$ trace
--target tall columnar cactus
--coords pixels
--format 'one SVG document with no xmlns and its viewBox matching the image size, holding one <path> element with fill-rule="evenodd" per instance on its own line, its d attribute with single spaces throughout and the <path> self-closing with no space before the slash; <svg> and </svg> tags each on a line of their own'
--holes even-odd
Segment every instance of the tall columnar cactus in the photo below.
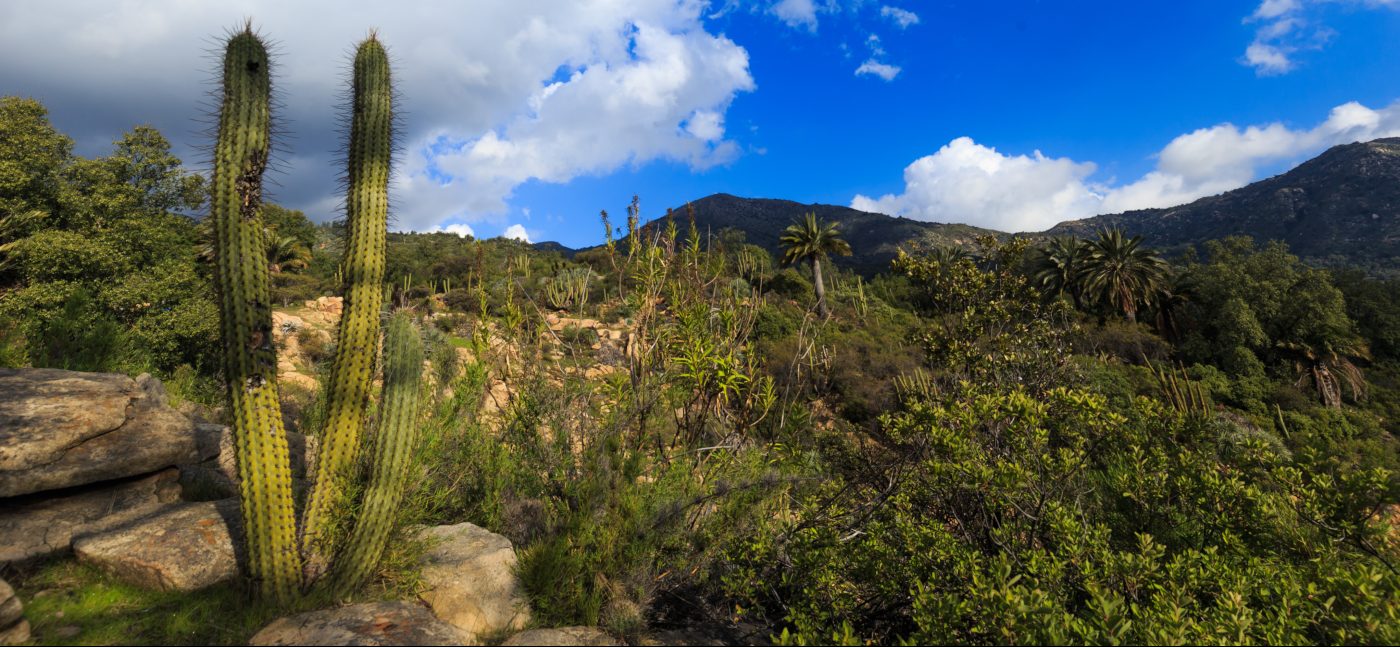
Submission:
<svg viewBox="0 0 1400 647">
<path fill-rule="evenodd" d="M 288 446 L 279 407 L 276 379 L 277 362 L 273 344 L 268 272 L 262 220 L 261 181 L 268 157 L 270 136 L 270 101 L 269 58 L 263 44 L 250 28 L 229 38 L 223 64 L 222 91 L 211 191 L 211 215 L 215 226 L 225 370 L 236 444 L 249 577 L 262 595 L 285 601 L 296 595 L 299 570 Z"/>
<path fill-rule="evenodd" d="M 390 319 L 384 337 L 383 385 L 380 418 L 373 449 L 371 482 L 360 506 L 355 529 L 343 551 L 337 556 L 331 587 L 339 591 L 353 589 L 368 577 L 383 551 L 404 493 L 412 458 L 420 435 L 416 422 L 424 353 L 419 334 L 407 313 L 401 311 Z"/>
<path fill-rule="evenodd" d="M 330 380 L 327 422 L 316 466 L 315 484 L 308 501 L 303 532 L 303 545 L 312 577 L 326 564 L 324 556 L 333 554 L 336 535 L 328 530 L 335 511 L 340 508 L 361 442 L 370 390 L 379 331 L 379 315 L 382 304 L 388 189 L 392 147 L 392 90 L 387 52 L 373 34 L 358 47 L 353 66 L 352 114 L 348 155 L 346 207 L 348 236 L 343 265 L 347 284 L 335 358 Z"/>
</svg>

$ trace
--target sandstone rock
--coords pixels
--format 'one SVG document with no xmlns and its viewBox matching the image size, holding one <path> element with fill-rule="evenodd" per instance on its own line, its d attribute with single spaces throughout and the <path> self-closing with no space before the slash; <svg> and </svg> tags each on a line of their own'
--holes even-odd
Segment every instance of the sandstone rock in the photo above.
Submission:
<svg viewBox="0 0 1400 647">
<path fill-rule="evenodd" d="M 431 542 L 431 547 L 421 559 L 421 577 L 426 589 L 418 595 L 439 618 L 462 630 L 475 639 L 525 628 L 530 615 L 523 587 L 514 572 L 516 557 L 510 540 L 469 523 L 428 528 L 419 536 Z"/>
<path fill-rule="evenodd" d="M 83 486 L 55 492 L 49 492 L 6 500 L 0 515 L 0 563 L 18 563 L 70 550 L 74 538 L 105 531 L 152 514 L 179 501 L 182 491 L 176 480 L 179 472 L 172 468 L 149 475 Z"/>
<path fill-rule="evenodd" d="M 180 480 L 187 493 L 187 500 L 215 500 L 237 496 L 239 480 L 236 463 L 236 449 L 231 428 L 215 424 L 199 424 L 195 431 L 201 449 L 212 446 L 212 450 L 201 450 L 210 457 L 197 465 L 180 465 Z M 307 469 L 316 456 L 317 439 L 288 431 L 287 435 L 291 464 L 294 491 L 301 491 L 307 484 Z"/>
<path fill-rule="evenodd" d="M 0 628 L 0 645 L 15 645 L 25 643 L 29 641 L 31 636 L 30 626 L 28 620 L 20 620 L 20 621 L 6 628 Z"/>
<path fill-rule="evenodd" d="M 22 618 L 23 607 L 22 603 L 11 586 L 4 580 L 0 578 L 0 628 L 8 627 Z"/>
<path fill-rule="evenodd" d="M 418 605 L 405 602 L 380 602 L 359 604 L 310 612 L 277 619 L 251 638 L 249 645 L 457 645 L 472 644 L 470 637 L 454 627 L 434 617 L 432 613 Z"/>
<path fill-rule="evenodd" d="M 10 497 L 148 473 L 181 463 L 196 463 L 206 457 L 197 444 L 191 420 L 168 406 L 162 385 L 146 374 L 134 380 L 121 374 L 87 373 L 50 369 L 0 369 L 0 497 Z"/>
<path fill-rule="evenodd" d="M 608 634 L 594 627 L 570 627 L 529 630 L 515 635 L 503 642 L 501 646 L 525 646 L 530 645 L 543 646 L 615 646 L 623 644 Z"/>
<path fill-rule="evenodd" d="M 235 577 L 238 571 L 238 558 L 235 552 L 239 508 L 237 499 L 214 502 L 180 504 L 146 518 L 101 534 L 86 536 L 74 542 L 73 549 L 79 561 L 94 565 L 128 582 L 151 589 L 186 591 L 198 590 Z"/>
</svg>

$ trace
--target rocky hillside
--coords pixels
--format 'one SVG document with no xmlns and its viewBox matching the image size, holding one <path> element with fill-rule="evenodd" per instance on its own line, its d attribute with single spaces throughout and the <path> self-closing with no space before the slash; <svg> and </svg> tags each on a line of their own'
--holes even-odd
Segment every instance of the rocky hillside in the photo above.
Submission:
<svg viewBox="0 0 1400 647">
<path fill-rule="evenodd" d="M 1184 248 L 1229 235 L 1249 235 L 1258 240 L 1284 240 L 1293 252 L 1315 264 L 1361 266 L 1380 274 L 1400 271 L 1400 137 L 1336 146 L 1286 173 L 1234 190 L 1177 207 L 1126 212 L 1061 223 L 1046 233 L 1088 236 L 1099 228 L 1115 226 L 1144 236 L 1150 244 L 1165 248 Z"/>
<path fill-rule="evenodd" d="M 778 241 L 784 229 L 805 213 L 814 212 L 820 219 L 838 222 L 853 251 L 853 257 L 835 260 L 838 264 L 862 271 L 877 271 L 886 269 L 900 246 L 910 249 L 925 249 L 941 246 L 968 246 L 978 235 L 998 233 L 969 225 L 932 223 L 861 211 L 846 207 L 820 204 L 808 204 L 776 199 L 744 198 L 722 193 L 702 198 L 691 203 L 699 230 L 717 233 L 730 227 L 745 232 L 747 241 L 778 254 Z M 672 210 L 678 226 L 685 232 L 687 213 L 686 204 Z"/>
<path fill-rule="evenodd" d="M 1131 234 L 1142 234 L 1152 246 L 1178 252 L 1224 236 L 1248 235 L 1260 241 L 1284 240 L 1296 254 L 1317 265 L 1362 267 L 1377 275 L 1400 274 L 1400 137 L 1337 146 L 1283 174 L 1235 190 L 1176 207 L 1133 211 L 1065 222 L 1036 236 L 1064 235 L 1091 236 L 1100 228 L 1120 227 Z M 968 246 L 979 234 L 1005 234 L 968 225 L 924 222 L 838 206 L 717 194 L 691 202 L 699 228 L 715 233 L 728 228 L 744 231 L 747 241 L 777 252 L 781 231 L 804 213 L 814 212 L 822 219 L 839 222 L 854 251 L 854 257 L 837 260 L 838 264 L 868 272 L 885 269 L 898 248 L 919 249 L 940 246 Z M 536 248 L 568 254 L 573 251 L 554 243 L 539 243 Z M 673 209 L 678 227 L 685 228 L 686 204 Z M 647 228 L 664 226 L 664 218 L 648 223 Z"/>
</svg>

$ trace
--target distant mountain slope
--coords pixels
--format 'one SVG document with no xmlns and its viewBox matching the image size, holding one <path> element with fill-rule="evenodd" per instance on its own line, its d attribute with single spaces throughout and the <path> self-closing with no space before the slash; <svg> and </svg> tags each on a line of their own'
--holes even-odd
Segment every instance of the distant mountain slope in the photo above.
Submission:
<svg viewBox="0 0 1400 647">
<path fill-rule="evenodd" d="M 1230 235 L 1249 235 L 1258 240 L 1285 240 L 1294 253 L 1314 263 L 1329 265 L 1356 265 L 1383 273 L 1400 272 L 1400 137 L 1337 146 L 1285 173 L 1221 194 L 1172 208 L 1140 210 L 1061 223 L 1045 233 L 1089 236 L 1099 228 L 1117 226 L 1132 234 L 1142 234 L 1149 244 L 1164 248 L 1183 248 Z"/>
<path fill-rule="evenodd" d="M 1293 252 L 1311 263 L 1332 266 L 1357 266 L 1379 275 L 1400 275 L 1400 137 L 1337 146 L 1281 175 L 1177 207 L 1126 212 L 1061 223 L 1047 232 L 1025 234 L 1037 238 L 1059 235 L 1092 236 L 1099 228 L 1118 227 L 1133 235 L 1143 234 L 1149 244 L 1169 252 L 1180 252 L 1208 241 L 1232 235 L 1250 235 L 1258 241 L 1284 240 Z M 699 229 L 716 234 L 728 227 L 744 231 L 748 241 L 777 253 L 782 230 L 805 213 L 814 211 L 820 219 L 838 222 L 855 255 L 837 260 L 838 264 L 865 272 L 885 270 L 900 246 L 910 250 L 944 246 L 968 246 L 981 234 L 1007 235 L 969 225 L 932 223 L 855 210 L 847 207 L 717 194 L 691 202 Z M 674 209 L 677 226 L 684 232 L 686 209 L 684 204 Z M 553 242 L 535 246 L 568 254 L 572 251 Z M 662 218 L 645 225 L 649 229 L 665 225 Z"/>
<path fill-rule="evenodd" d="M 969 246 L 977 236 L 985 234 L 1004 235 L 997 232 L 968 225 L 931 223 L 867 212 L 834 205 L 806 204 L 776 199 L 744 198 L 720 193 L 691 202 L 699 231 L 717 233 L 730 227 L 745 232 L 747 242 L 763 247 L 777 254 L 782 231 L 805 213 L 814 212 L 819 219 L 837 222 L 853 251 L 853 257 L 835 259 L 838 264 L 864 271 L 885 270 L 901 245 L 909 250 L 945 246 Z M 682 205 L 672 211 L 682 235 L 688 225 L 686 205 Z M 664 218 L 650 223 L 646 227 L 664 226 Z"/>
</svg>

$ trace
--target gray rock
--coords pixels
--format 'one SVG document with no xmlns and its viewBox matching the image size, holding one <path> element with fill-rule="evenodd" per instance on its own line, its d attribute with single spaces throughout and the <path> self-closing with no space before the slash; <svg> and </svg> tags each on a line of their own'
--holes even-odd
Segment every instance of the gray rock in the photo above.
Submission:
<svg viewBox="0 0 1400 647">
<path fill-rule="evenodd" d="M 385 645 L 458 645 L 473 644 L 469 636 L 456 628 L 440 620 L 425 608 L 409 602 L 380 602 L 353 605 L 310 612 L 277 619 L 251 638 L 249 645 L 357 645 L 362 646 Z"/>
<path fill-rule="evenodd" d="M 193 591 L 235 578 L 239 569 L 239 556 L 235 549 L 242 544 L 233 540 L 239 534 L 238 523 L 239 507 L 237 499 L 215 502 L 187 503 L 174 506 L 156 514 L 101 534 L 86 536 L 74 542 L 73 549 L 79 561 L 93 565 L 133 584 L 155 590 Z"/>
<path fill-rule="evenodd" d="M 121 374 L 87 373 L 50 369 L 0 369 L 0 497 L 15 496 L 149 473 L 170 466 L 200 462 L 211 455 L 212 448 L 198 446 L 191 421 L 168 405 L 160 382 L 144 374 L 134 380 Z"/>
<path fill-rule="evenodd" d="M 596 627 L 579 627 L 536 629 L 517 634 L 500 644 L 504 646 L 616 646 L 624 644 Z"/>
<path fill-rule="evenodd" d="M 530 611 L 523 587 L 515 573 L 516 557 L 510 540 L 469 523 L 428 528 L 419 535 L 431 543 L 421 560 L 421 576 L 425 589 L 418 595 L 438 617 L 477 639 L 523 629 L 529 621 Z"/>
<path fill-rule="evenodd" d="M 179 501 L 181 488 L 176 484 L 177 471 L 172 468 L 153 474 L 6 500 L 0 515 L 0 564 L 17 564 L 52 554 L 70 551 L 73 538 L 105 531 L 149 515 Z"/>
</svg>

